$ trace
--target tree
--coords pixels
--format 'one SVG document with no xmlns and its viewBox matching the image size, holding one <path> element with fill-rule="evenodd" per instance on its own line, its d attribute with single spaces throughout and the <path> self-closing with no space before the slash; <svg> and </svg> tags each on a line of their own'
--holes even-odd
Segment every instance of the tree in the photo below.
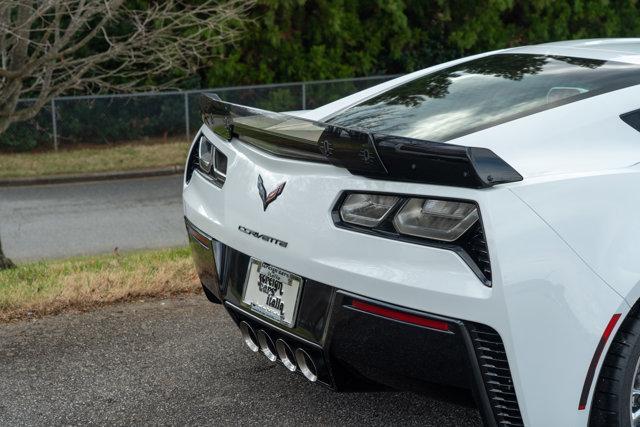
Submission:
<svg viewBox="0 0 640 427">
<path fill-rule="evenodd" d="M 15 266 L 11 260 L 6 257 L 5 256 L 3 252 L 2 246 L 0 240 L 0 270 L 8 269 L 11 268 L 15 267 Z"/>
<path fill-rule="evenodd" d="M 251 12 L 252 19 L 245 36 L 231 48 L 225 48 L 225 61 L 202 68 L 204 87 L 313 80 L 385 74 L 405 73 L 449 60 L 481 52 L 514 46 L 575 38 L 610 37 L 636 37 L 640 32 L 640 2 L 635 0 L 335 0 L 259 0 Z"/>
<path fill-rule="evenodd" d="M 72 91 L 87 93 L 157 89 L 175 86 L 177 82 L 190 76 L 207 60 L 224 46 L 236 40 L 242 29 L 242 23 L 255 0 L 146 1 L 101 0 L 0 0 L 0 135 L 13 123 L 33 118 L 54 97 Z M 20 98 L 35 97 L 32 103 L 18 103 Z"/>
</svg>

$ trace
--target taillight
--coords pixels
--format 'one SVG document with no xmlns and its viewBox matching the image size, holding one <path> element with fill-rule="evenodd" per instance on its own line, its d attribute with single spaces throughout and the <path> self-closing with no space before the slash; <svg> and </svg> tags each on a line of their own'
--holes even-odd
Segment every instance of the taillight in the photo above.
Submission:
<svg viewBox="0 0 640 427">
<path fill-rule="evenodd" d="M 460 254 L 464 254 L 463 258 L 485 285 L 491 286 L 491 268 L 478 205 L 471 201 L 408 196 L 399 194 L 391 194 L 346 192 L 334 209 L 334 221 L 337 226 L 380 236 L 415 243 L 451 249 Z"/>
<path fill-rule="evenodd" d="M 476 204 L 456 201 L 416 198 L 410 198 L 395 216 L 393 223 L 397 231 L 403 234 L 448 242 L 452 242 L 458 239 L 474 225 L 480 218 Z"/>
<path fill-rule="evenodd" d="M 209 173 L 210 172 L 213 161 L 214 146 L 204 135 L 200 135 L 198 144 L 199 152 L 199 157 L 198 155 L 199 165 L 200 169 L 205 173 Z"/>
<path fill-rule="evenodd" d="M 192 150 L 189 157 L 189 162 L 186 173 L 186 181 L 188 184 L 194 171 L 198 170 L 200 174 L 221 188 L 226 180 L 228 159 L 226 155 L 220 151 L 205 135 L 201 134 L 197 137 L 197 141 Z"/>
<path fill-rule="evenodd" d="M 353 224 L 362 226 L 373 227 L 379 225 L 389 212 L 390 212 L 401 198 L 395 196 L 355 193 L 347 196 L 340 208 L 340 214 L 343 221 Z"/>
</svg>

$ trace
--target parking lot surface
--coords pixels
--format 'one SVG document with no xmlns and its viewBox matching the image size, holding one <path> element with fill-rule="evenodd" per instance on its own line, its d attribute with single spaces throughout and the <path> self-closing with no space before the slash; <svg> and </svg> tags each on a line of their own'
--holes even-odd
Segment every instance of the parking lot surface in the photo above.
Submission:
<svg viewBox="0 0 640 427">
<path fill-rule="evenodd" d="M 185 245 L 187 241 L 184 226 L 181 197 L 182 179 L 181 174 L 162 177 L 79 183 L 0 188 L 0 236 L 5 254 L 17 262 L 112 252 L 116 247 L 121 251 Z"/>
<path fill-rule="evenodd" d="M 89 313 L 72 313 L 30 321 L 0 325 L 0 425 L 119 424 L 277 424 L 386 425 L 461 426 L 481 424 L 477 410 L 469 406 L 443 402 L 417 394 L 384 391 L 372 393 L 336 393 L 314 384 L 245 349 L 235 327 L 222 308 L 208 303 L 202 295 L 167 300 L 139 301 L 105 308 Z"/>
</svg>

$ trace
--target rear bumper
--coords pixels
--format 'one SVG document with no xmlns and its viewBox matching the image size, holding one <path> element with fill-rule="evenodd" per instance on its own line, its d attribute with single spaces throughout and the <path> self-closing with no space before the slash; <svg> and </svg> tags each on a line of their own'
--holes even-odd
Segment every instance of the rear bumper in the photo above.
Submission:
<svg viewBox="0 0 640 427">
<path fill-rule="evenodd" d="M 369 381 L 399 389 L 430 393 L 434 392 L 446 397 L 448 390 L 436 385 L 467 389 L 471 391 L 487 424 L 495 424 L 495 420 L 507 420 L 518 426 L 522 421 L 503 343 L 498 333 L 488 326 L 401 307 L 340 290 L 332 286 L 305 278 L 295 325 L 288 328 L 252 310 L 241 300 L 251 257 L 235 250 L 206 235 L 187 220 L 187 227 L 197 269 L 203 283 L 212 294 L 222 302 L 236 324 L 247 322 L 254 331 L 265 331 L 274 343 L 281 338 L 294 350 L 300 348 L 310 355 L 315 364 L 319 383 L 337 390 L 350 390 L 366 386 L 363 382 Z M 446 325 L 446 330 L 416 325 L 359 309 L 353 301 L 414 315 Z"/>
</svg>

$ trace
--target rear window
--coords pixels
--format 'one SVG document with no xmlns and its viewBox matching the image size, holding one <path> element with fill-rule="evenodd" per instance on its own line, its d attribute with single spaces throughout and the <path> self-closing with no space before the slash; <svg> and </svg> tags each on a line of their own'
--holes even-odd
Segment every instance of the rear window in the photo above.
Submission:
<svg viewBox="0 0 640 427">
<path fill-rule="evenodd" d="M 497 54 L 467 62 L 429 74 L 401 85 L 339 113 L 328 122 L 343 127 L 358 127 L 381 133 L 442 142 L 544 110 L 640 83 L 640 66 L 609 61 L 568 57 L 524 54 Z"/>
</svg>

